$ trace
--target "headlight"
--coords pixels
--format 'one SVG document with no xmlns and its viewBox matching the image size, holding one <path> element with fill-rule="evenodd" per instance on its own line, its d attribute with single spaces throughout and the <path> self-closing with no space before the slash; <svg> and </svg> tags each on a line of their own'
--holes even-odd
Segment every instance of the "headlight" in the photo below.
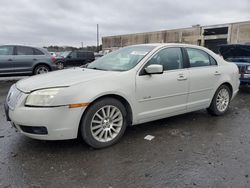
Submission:
<svg viewBox="0 0 250 188">
<path fill-rule="evenodd" d="M 33 92 L 28 96 L 26 100 L 25 105 L 30 106 L 51 106 L 52 103 L 54 98 L 57 94 L 62 88 L 50 88 L 52 89 L 48 89 L 38 90 Z"/>
<path fill-rule="evenodd" d="M 250 71 L 250 66 L 247 66 L 247 70 Z"/>
</svg>

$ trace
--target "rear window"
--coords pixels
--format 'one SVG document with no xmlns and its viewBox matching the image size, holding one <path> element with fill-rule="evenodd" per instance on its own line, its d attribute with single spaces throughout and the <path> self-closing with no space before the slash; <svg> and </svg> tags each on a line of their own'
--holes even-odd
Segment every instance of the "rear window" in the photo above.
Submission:
<svg viewBox="0 0 250 188">
<path fill-rule="evenodd" d="M 41 51 L 37 49 L 33 48 L 34 54 L 35 55 L 43 55 L 45 54 Z"/>
</svg>

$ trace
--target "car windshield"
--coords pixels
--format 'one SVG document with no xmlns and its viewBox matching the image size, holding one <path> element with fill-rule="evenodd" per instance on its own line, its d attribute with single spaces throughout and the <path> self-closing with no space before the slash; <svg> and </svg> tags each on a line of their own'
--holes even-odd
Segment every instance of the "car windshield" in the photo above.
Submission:
<svg viewBox="0 0 250 188">
<path fill-rule="evenodd" d="M 103 70 L 112 71 L 126 71 L 131 69 L 137 65 L 143 57 L 144 57 L 151 51 L 156 47 L 154 46 L 133 46 L 129 47 L 125 47 L 106 55 L 89 64 L 86 68 L 93 69 Z"/>
<path fill-rule="evenodd" d="M 59 55 L 65 58 L 69 55 L 70 51 L 66 51 L 64 52 L 63 52 Z"/>
</svg>

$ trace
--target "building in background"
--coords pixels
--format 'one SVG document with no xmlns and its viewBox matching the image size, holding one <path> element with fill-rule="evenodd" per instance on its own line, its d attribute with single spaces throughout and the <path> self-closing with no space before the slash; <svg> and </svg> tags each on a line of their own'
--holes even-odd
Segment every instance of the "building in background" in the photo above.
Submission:
<svg viewBox="0 0 250 188">
<path fill-rule="evenodd" d="M 103 37 L 102 40 L 103 50 L 114 50 L 125 46 L 137 44 L 150 43 L 185 43 L 199 45 L 204 46 L 216 52 L 218 51 L 218 46 L 222 44 L 227 44 L 250 43 L 250 20 L 245 22 L 240 22 L 234 23 L 205 26 L 195 25 L 189 28 L 176 29 L 151 32 L 138 33 L 132 34 L 112 36 Z"/>
</svg>

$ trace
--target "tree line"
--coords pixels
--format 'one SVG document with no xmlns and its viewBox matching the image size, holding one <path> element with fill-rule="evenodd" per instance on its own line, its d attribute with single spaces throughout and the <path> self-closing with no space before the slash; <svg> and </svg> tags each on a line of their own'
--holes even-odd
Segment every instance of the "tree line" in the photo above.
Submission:
<svg viewBox="0 0 250 188">
<path fill-rule="evenodd" d="M 98 52 L 102 50 L 102 45 L 98 46 L 99 47 L 95 46 L 88 46 L 81 48 L 83 47 L 76 48 L 78 47 L 66 46 L 58 46 L 54 45 L 56 46 L 50 45 L 52 46 L 44 46 L 44 48 L 45 48 L 50 52 L 59 52 L 66 51 L 81 50 L 87 51 Z"/>
</svg>

